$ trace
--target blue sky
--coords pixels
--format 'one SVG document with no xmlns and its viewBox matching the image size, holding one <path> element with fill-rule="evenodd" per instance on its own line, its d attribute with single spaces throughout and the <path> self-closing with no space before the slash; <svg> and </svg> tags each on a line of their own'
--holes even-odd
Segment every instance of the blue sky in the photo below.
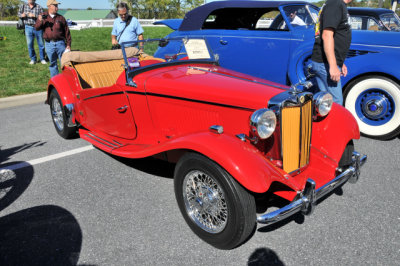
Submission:
<svg viewBox="0 0 400 266">
<path fill-rule="evenodd" d="M 58 8 L 65 9 L 69 8 L 80 9 L 88 9 L 86 8 L 91 7 L 94 9 L 108 9 L 113 8 L 108 0 L 56 0 L 61 3 Z M 36 0 L 36 4 L 37 3 L 43 7 L 46 7 L 47 1 L 48 0 Z"/>
<path fill-rule="evenodd" d="M 91 7 L 94 9 L 108 9 L 113 8 L 108 0 L 58 0 L 61 4 L 59 7 L 62 9 L 72 8 L 77 9 L 88 9 L 86 8 Z M 37 3 L 43 7 L 46 7 L 47 0 L 36 0 L 36 4 Z M 211 2 L 213 0 L 207 0 L 207 2 Z M 309 1 L 313 3 L 313 0 Z"/>
</svg>

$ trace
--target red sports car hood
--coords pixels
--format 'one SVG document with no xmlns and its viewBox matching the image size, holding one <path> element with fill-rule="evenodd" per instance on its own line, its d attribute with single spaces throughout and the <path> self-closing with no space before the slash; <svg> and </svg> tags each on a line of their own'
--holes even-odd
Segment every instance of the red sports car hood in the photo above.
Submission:
<svg viewBox="0 0 400 266">
<path fill-rule="evenodd" d="M 153 75 L 149 75 L 146 80 L 146 93 L 157 94 L 172 97 L 191 99 L 193 100 L 210 102 L 253 109 L 258 109 L 266 106 L 270 98 L 288 89 L 287 86 L 282 85 L 229 70 L 219 67 L 207 65 L 199 65 L 187 65 L 170 67 L 166 68 L 161 71 L 155 71 Z"/>
</svg>

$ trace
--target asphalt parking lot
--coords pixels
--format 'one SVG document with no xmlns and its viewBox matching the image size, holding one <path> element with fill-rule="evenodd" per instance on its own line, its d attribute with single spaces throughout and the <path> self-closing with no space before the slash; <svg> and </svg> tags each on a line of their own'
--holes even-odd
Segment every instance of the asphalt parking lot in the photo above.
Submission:
<svg viewBox="0 0 400 266">
<path fill-rule="evenodd" d="M 0 265 L 211 265 L 398 265 L 400 257 L 400 137 L 387 141 L 380 141 L 363 138 L 355 142 L 356 150 L 368 156 L 368 160 L 362 169 L 360 180 L 355 184 L 346 184 L 319 204 L 313 215 L 305 217 L 300 215 L 269 227 L 258 226 L 251 238 L 240 247 L 229 251 L 218 250 L 201 241 L 187 226 L 178 209 L 173 192 L 173 165 L 152 159 L 127 160 L 113 157 L 91 146 L 81 139 L 65 140 L 58 136 L 53 126 L 47 105 L 41 103 L 0 109 L 0 194 Z"/>
</svg>

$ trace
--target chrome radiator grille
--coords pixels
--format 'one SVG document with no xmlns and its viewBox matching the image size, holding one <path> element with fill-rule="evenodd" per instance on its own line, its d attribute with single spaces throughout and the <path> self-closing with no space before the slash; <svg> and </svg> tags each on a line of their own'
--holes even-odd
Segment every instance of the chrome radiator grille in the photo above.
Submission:
<svg viewBox="0 0 400 266">
<path fill-rule="evenodd" d="M 283 164 L 283 170 L 290 173 L 307 165 L 309 161 L 311 137 L 312 121 L 312 99 L 307 99 L 304 103 L 297 105 L 290 105 L 282 107 L 281 112 L 281 143 L 282 147 L 281 151 Z"/>
</svg>

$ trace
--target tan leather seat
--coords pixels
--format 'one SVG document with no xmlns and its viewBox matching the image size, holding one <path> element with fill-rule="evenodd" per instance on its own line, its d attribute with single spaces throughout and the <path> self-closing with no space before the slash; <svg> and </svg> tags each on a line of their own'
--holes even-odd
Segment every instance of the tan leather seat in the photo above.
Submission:
<svg viewBox="0 0 400 266">
<path fill-rule="evenodd" d="M 83 89 L 104 87 L 111 86 L 116 83 L 118 78 L 124 69 L 123 65 L 124 63 L 124 59 L 120 59 L 116 60 L 102 61 L 96 62 L 78 63 L 74 64 L 74 67 L 78 73 L 80 79 L 81 85 Z"/>
</svg>

